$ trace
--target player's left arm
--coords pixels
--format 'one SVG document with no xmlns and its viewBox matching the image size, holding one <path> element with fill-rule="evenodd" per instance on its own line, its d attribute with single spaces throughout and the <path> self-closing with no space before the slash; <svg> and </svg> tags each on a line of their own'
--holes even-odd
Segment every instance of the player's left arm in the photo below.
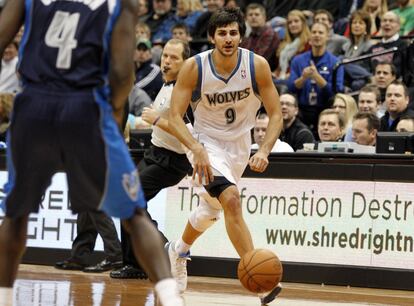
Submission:
<svg viewBox="0 0 414 306">
<path fill-rule="evenodd" d="M 25 9 L 24 4 L 24 0 L 10 0 L 5 2 L 6 3 L 1 13 L 0 24 L 0 58 L 2 58 L 5 49 L 12 41 L 23 23 L 24 19 Z"/>
<path fill-rule="evenodd" d="M 255 55 L 254 60 L 256 75 L 256 81 L 259 93 L 266 111 L 269 117 L 269 120 L 264 139 L 262 144 L 257 152 L 251 158 L 249 162 L 250 167 L 253 171 L 262 172 L 267 168 L 268 162 L 268 156 L 281 132 L 283 125 L 279 96 L 272 79 L 269 65 L 263 57 Z"/>
</svg>

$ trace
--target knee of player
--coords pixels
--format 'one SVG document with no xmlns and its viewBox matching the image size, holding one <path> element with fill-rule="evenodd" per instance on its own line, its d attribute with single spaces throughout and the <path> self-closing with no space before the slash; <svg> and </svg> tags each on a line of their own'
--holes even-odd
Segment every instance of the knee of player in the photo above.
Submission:
<svg viewBox="0 0 414 306">
<path fill-rule="evenodd" d="M 224 203 L 222 203 L 223 209 L 225 214 L 228 215 L 237 216 L 242 214 L 240 199 L 238 195 L 230 195 L 232 196 L 228 197 Z"/>
</svg>

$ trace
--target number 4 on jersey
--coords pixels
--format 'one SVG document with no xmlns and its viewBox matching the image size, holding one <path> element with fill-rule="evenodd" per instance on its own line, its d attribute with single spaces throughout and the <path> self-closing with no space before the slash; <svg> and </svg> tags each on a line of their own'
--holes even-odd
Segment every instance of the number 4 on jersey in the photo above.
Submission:
<svg viewBox="0 0 414 306">
<path fill-rule="evenodd" d="M 71 65 L 72 54 L 72 50 L 77 47 L 77 41 L 75 38 L 76 31 L 80 16 L 79 12 L 71 14 L 67 12 L 57 11 L 54 16 L 45 36 L 45 42 L 47 46 L 54 48 L 58 48 L 58 54 L 56 62 L 56 67 L 62 69 L 69 69 Z"/>
</svg>

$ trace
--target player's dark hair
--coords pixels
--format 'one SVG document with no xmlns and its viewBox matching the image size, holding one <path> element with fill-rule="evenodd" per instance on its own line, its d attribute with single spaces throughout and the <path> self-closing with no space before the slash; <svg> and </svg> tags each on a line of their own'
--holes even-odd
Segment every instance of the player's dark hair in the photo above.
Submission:
<svg viewBox="0 0 414 306">
<path fill-rule="evenodd" d="M 246 29 L 245 24 L 244 16 L 242 12 L 239 7 L 235 8 L 222 8 L 216 11 L 211 17 L 208 24 L 208 33 L 210 37 L 214 37 L 217 28 L 226 26 L 234 22 L 238 24 L 240 35 L 242 37 L 244 37 Z"/>
</svg>

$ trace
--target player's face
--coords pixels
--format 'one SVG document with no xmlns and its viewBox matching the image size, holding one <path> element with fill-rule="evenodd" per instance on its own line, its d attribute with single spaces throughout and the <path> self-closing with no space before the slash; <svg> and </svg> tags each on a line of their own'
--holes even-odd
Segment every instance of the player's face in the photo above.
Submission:
<svg viewBox="0 0 414 306">
<path fill-rule="evenodd" d="M 376 113 L 378 110 L 378 103 L 376 98 L 377 98 L 375 94 L 371 92 L 360 92 L 358 100 L 358 105 L 359 111 L 364 112 L 369 112 Z"/>
<path fill-rule="evenodd" d="M 222 56 L 229 57 L 236 53 L 241 39 L 238 24 L 235 22 L 230 24 L 223 27 L 218 27 L 215 32 L 212 41 L 216 49 Z"/>
<path fill-rule="evenodd" d="M 260 119 L 256 119 L 256 121 L 254 129 L 254 135 L 253 133 L 255 144 L 256 142 L 259 146 L 260 147 L 263 142 L 265 136 L 268 123 L 269 120 L 268 117 L 267 117 Z"/>
<path fill-rule="evenodd" d="M 338 116 L 334 114 L 325 114 L 320 117 L 318 125 L 318 131 L 319 137 L 322 142 L 327 141 L 336 141 L 341 137 L 342 133 L 342 131 L 339 124 Z"/>
<path fill-rule="evenodd" d="M 355 143 L 362 145 L 374 145 L 375 143 L 376 134 L 376 130 L 369 131 L 368 128 L 368 122 L 366 118 L 362 119 L 357 119 L 353 121 L 352 128 L 352 138 Z"/>
<path fill-rule="evenodd" d="M 161 59 L 161 70 L 165 81 L 171 81 L 176 80 L 178 74 L 184 62 L 183 55 L 183 45 L 180 43 L 175 44 L 167 43 L 164 48 Z"/>
</svg>

